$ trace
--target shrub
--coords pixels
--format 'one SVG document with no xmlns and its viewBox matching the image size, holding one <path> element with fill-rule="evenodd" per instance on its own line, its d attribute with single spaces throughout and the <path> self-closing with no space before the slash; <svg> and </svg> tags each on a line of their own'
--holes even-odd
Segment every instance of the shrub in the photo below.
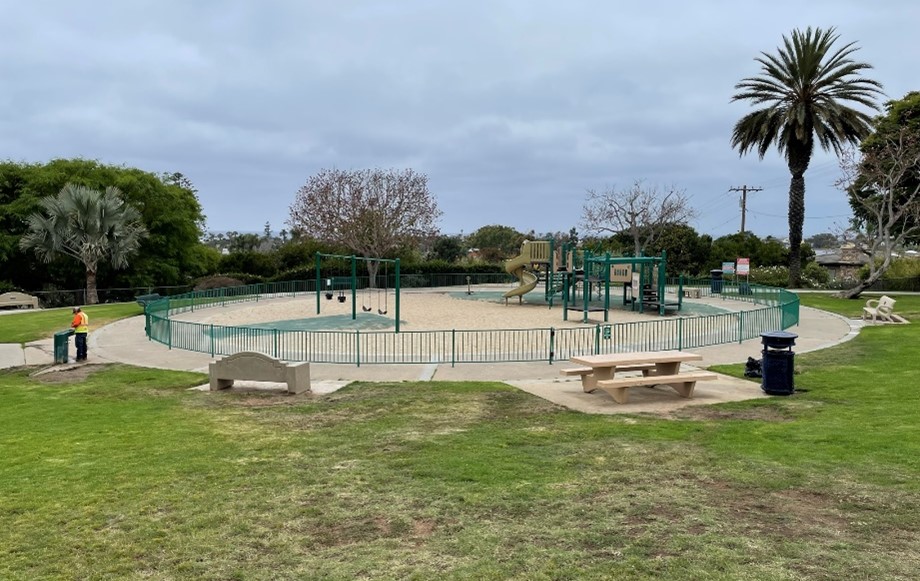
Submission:
<svg viewBox="0 0 920 581">
<path fill-rule="evenodd" d="M 788 286 L 789 278 L 788 267 L 784 266 L 774 265 L 774 266 L 750 268 L 750 282 L 769 286 L 786 288 Z"/>
<path fill-rule="evenodd" d="M 229 288 L 264 282 L 262 278 L 257 276 L 245 273 L 229 273 L 227 274 L 220 274 L 203 277 L 197 280 L 194 286 L 194 290 L 206 290 L 216 288 Z"/>
<path fill-rule="evenodd" d="M 830 278 L 829 271 L 815 262 L 809 262 L 805 267 L 802 273 L 802 283 L 805 288 L 827 288 Z"/>
</svg>

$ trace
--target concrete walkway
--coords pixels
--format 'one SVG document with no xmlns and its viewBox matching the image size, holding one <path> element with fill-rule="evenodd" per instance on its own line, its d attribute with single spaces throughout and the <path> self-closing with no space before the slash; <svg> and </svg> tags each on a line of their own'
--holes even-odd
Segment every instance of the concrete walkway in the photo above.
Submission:
<svg viewBox="0 0 920 581">
<path fill-rule="evenodd" d="M 569 364 L 562 360 L 552 365 L 541 363 L 466 364 L 452 367 L 448 364 L 414 365 L 357 365 L 311 364 L 311 380 L 328 392 L 353 381 L 496 381 L 503 382 L 568 408 L 589 413 L 615 413 L 668 412 L 683 406 L 765 397 L 757 382 L 722 376 L 717 381 L 698 382 L 693 399 L 679 398 L 668 388 L 634 389 L 630 391 L 630 402 L 625 405 L 616 404 L 608 394 L 599 391 L 589 394 L 582 392 L 579 377 L 561 377 L 560 370 Z M 165 369 L 195 371 L 205 373 L 212 359 L 209 355 L 170 349 L 145 337 L 143 317 L 133 317 L 110 324 L 91 333 L 89 340 L 89 363 L 121 363 Z M 803 306 L 800 311 L 800 325 L 788 330 L 799 335 L 795 349 L 799 353 L 822 349 L 853 338 L 862 326 L 862 322 Z M 45 339 L 22 346 L 14 344 L 0 344 L 0 368 L 28 365 L 51 365 L 53 361 L 53 339 Z M 744 363 L 748 357 L 760 358 L 761 342 L 758 338 L 739 343 L 692 349 L 704 357 L 699 367 L 731 363 Z"/>
</svg>

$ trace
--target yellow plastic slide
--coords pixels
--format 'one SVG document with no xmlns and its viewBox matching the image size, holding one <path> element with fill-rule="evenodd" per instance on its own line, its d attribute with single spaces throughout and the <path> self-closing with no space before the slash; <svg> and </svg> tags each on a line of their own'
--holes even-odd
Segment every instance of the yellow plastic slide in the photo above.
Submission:
<svg viewBox="0 0 920 581">
<path fill-rule="evenodd" d="M 538 276 L 533 272 L 526 269 L 526 266 L 530 264 L 531 260 L 531 253 L 524 253 L 518 257 L 505 261 L 505 270 L 516 277 L 520 281 L 520 285 L 508 291 L 504 295 L 505 299 L 515 296 L 521 296 L 533 290 L 538 285 Z"/>
</svg>

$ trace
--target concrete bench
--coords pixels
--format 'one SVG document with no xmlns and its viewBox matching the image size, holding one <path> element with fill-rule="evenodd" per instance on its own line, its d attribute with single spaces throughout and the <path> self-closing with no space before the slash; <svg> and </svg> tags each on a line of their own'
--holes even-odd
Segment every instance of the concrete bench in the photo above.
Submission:
<svg viewBox="0 0 920 581">
<path fill-rule="evenodd" d="M 287 384 L 287 392 L 292 393 L 301 393 L 310 389 L 310 370 L 308 362 L 286 363 L 257 352 L 241 352 L 223 358 L 209 365 L 210 391 L 225 389 L 233 386 L 234 380 L 262 381 L 283 383 Z"/>
<path fill-rule="evenodd" d="M 690 287 L 690 288 L 685 287 L 683 290 L 683 296 L 687 298 L 691 298 L 700 299 L 702 295 L 702 289 Z"/>
<path fill-rule="evenodd" d="M 625 405 L 628 401 L 628 388 L 634 387 L 660 385 L 670 385 L 681 397 L 691 398 L 697 381 L 717 379 L 718 375 L 708 372 L 699 371 L 695 372 L 681 373 L 670 375 L 654 375 L 639 377 L 617 378 L 597 382 L 598 387 L 609 393 L 617 403 Z"/>
<path fill-rule="evenodd" d="M 8 292 L 6 293 L 0 294 L 0 307 L 25 307 L 35 309 L 39 308 L 39 303 L 38 298 L 21 292 Z"/>
<path fill-rule="evenodd" d="M 136 302 L 140 305 L 145 308 L 150 303 L 155 302 L 162 299 L 163 297 L 157 293 L 151 293 L 153 294 L 142 295 L 135 297 Z"/>
</svg>

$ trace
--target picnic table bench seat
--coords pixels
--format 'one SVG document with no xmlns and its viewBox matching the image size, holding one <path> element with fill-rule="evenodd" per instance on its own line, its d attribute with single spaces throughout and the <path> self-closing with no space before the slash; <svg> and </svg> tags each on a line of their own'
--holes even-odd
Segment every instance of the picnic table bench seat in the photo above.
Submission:
<svg viewBox="0 0 920 581">
<path fill-rule="evenodd" d="M 668 375 L 648 375 L 641 377 L 634 377 L 618 378 L 599 381 L 597 386 L 609 394 L 619 404 L 628 404 L 628 388 L 633 387 L 663 385 L 671 386 L 681 397 L 691 398 L 697 381 L 714 380 L 719 376 L 713 373 L 701 371 L 695 371 Z"/>
<path fill-rule="evenodd" d="M 632 371 L 641 371 L 645 377 L 655 370 L 656 366 L 654 363 L 643 363 L 641 364 L 636 364 L 617 366 L 617 371 L 625 372 Z M 581 367 L 562 369 L 560 373 L 566 376 L 572 376 L 577 375 L 582 376 L 594 373 L 594 368 L 583 366 Z"/>
</svg>

